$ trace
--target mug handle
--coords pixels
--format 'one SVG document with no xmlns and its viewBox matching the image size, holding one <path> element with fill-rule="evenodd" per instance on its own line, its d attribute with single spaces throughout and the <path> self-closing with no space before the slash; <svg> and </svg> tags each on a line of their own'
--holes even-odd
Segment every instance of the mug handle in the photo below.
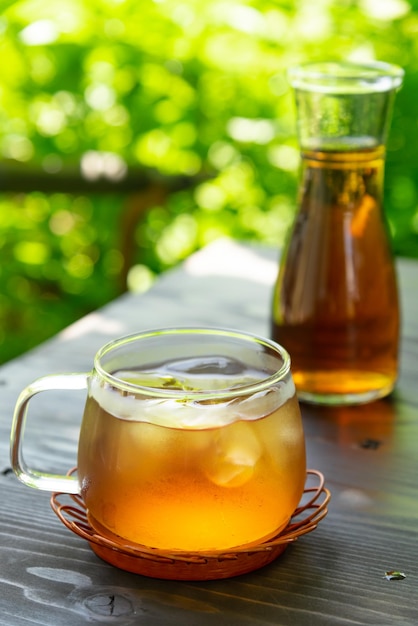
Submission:
<svg viewBox="0 0 418 626">
<path fill-rule="evenodd" d="M 27 466 L 24 460 L 22 449 L 24 432 L 29 401 L 32 397 L 41 392 L 51 390 L 77 390 L 86 389 L 90 373 L 76 373 L 74 374 L 67 374 L 47 375 L 36 380 L 26 387 L 20 394 L 16 404 L 11 428 L 10 449 L 10 455 L 12 467 L 19 480 L 28 486 L 47 491 L 54 491 L 71 494 L 79 494 L 80 489 L 77 477 L 51 474 L 40 472 L 32 469 Z"/>
</svg>

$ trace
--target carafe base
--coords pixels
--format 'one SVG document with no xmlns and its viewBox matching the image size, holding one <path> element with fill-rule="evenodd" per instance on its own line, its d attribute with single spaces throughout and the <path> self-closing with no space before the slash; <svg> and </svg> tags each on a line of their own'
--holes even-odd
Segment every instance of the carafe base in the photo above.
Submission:
<svg viewBox="0 0 418 626">
<path fill-rule="evenodd" d="M 298 400 L 302 402 L 319 405 L 340 406 L 358 405 L 373 402 L 388 395 L 394 390 L 395 378 L 374 373 L 361 372 L 353 373 L 350 369 L 332 372 L 293 372 L 296 387 Z"/>
</svg>

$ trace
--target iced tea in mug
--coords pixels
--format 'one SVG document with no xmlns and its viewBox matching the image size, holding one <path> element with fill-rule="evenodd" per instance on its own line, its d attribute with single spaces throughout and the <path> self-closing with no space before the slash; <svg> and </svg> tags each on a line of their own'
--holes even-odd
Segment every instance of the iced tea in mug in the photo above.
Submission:
<svg viewBox="0 0 418 626">
<path fill-rule="evenodd" d="M 239 332 L 213 329 L 165 329 L 123 338 L 104 346 L 96 356 L 93 371 L 86 376 L 88 395 L 79 439 L 78 478 L 62 478 L 68 482 L 58 487 L 51 479 L 35 485 L 31 470 L 25 467 L 19 454 L 22 406 L 17 405 L 12 447 L 13 467 L 23 481 L 41 488 L 81 493 L 88 511 L 89 522 L 98 532 L 115 540 L 163 549 L 190 551 L 220 550 L 255 543 L 273 536 L 287 524 L 303 493 L 306 474 L 304 435 L 287 353 L 275 342 Z"/>
</svg>

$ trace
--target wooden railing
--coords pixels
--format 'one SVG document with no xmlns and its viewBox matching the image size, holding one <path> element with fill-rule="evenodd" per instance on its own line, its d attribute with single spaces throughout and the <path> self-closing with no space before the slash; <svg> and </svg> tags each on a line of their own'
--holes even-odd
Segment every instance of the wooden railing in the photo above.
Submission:
<svg viewBox="0 0 418 626">
<path fill-rule="evenodd" d="M 124 260 L 124 265 L 120 276 L 121 290 L 125 290 L 127 274 L 133 262 L 135 251 L 135 226 L 141 218 L 151 208 L 165 203 L 169 195 L 178 191 L 190 189 L 208 178 L 208 174 L 201 174 L 194 176 L 174 176 L 164 175 L 155 170 L 142 168 L 128 168 L 122 177 L 114 178 L 104 175 L 91 178 L 84 176 L 80 167 L 66 167 L 56 173 L 49 173 L 39 167 L 30 166 L 25 164 L 0 163 L 0 192 L 27 193 L 38 191 L 46 194 L 61 193 L 71 194 L 100 195 L 116 194 L 120 196 L 123 207 L 121 211 L 120 232 L 121 250 Z"/>
</svg>

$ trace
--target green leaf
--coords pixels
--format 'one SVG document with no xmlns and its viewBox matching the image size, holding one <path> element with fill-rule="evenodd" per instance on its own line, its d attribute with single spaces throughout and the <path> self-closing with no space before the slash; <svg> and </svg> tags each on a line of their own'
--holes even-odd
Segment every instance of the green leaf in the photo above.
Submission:
<svg viewBox="0 0 418 626">
<path fill-rule="evenodd" d="M 18 2 L 18 0 L 0 0 L 0 13 L 3 12 L 9 8 L 9 7 Z"/>
</svg>

